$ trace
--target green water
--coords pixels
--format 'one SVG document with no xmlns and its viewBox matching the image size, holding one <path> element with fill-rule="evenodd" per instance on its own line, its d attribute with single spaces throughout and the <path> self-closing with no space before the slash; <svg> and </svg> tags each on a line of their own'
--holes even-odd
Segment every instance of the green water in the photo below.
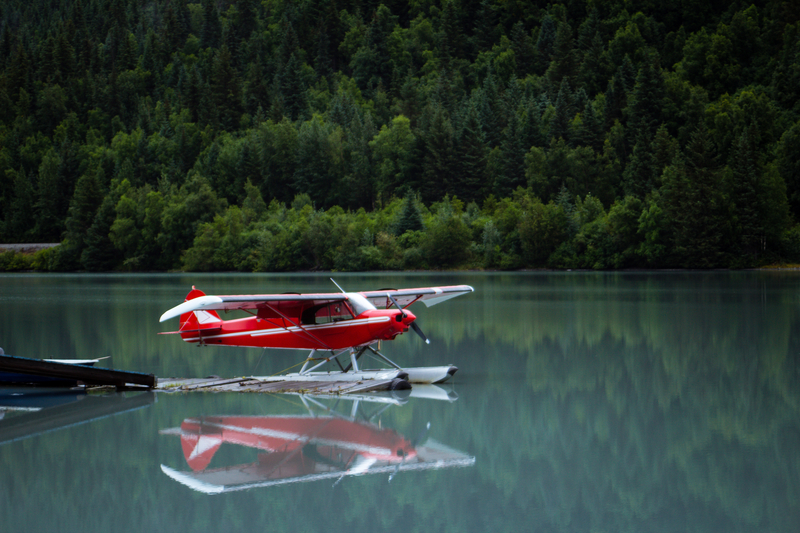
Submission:
<svg viewBox="0 0 800 533">
<path fill-rule="evenodd" d="M 372 419 L 374 432 L 394 432 L 408 440 L 431 438 L 475 462 L 429 470 L 382 473 L 309 481 L 208 495 L 168 477 L 161 467 L 191 474 L 179 436 L 169 433 L 192 417 L 244 416 L 267 418 L 309 415 L 301 397 L 210 393 L 89 396 L 61 408 L 69 415 L 47 417 L 48 409 L 33 413 L 6 412 L 0 424 L 0 531 L 385 531 L 698 531 L 797 531 L 800 508 L 800 274 L 782 272 L 638 273 L 577 273 L 337 274 L 335 280 L 349 290 L 458 284 L 472 284 L 476 292 L 431 308 L 412 308 L 432 345 L 409 334 L 383 346 L 387 356 L 406 366 L 453 364 L 461 368 L 445 391 L 454 401 L 412 398 L 398 400 Z M 0 344 L 7 354 L 29 357 L 90 358 L 111 356 L 99 366 L 181 377 L 260 375 L 281 371 L 300 360 L 294 352 L 214 347 L 198 348 L 157 332 L 177 329 L 177 321 L 159 324 L 160 313 L 180 302 L 193 284 L 210 294 L 336 291 L 326 275 L 25 275 L 0 275 Z M 261 449 L 225 441 L 210 461 L 211 469 L 258 463 Z M 351 400 L 319 402 L 347 419 L 353 413 Z M 386 404 L 360 402 L 356 416 L 360 424 Z M 30 416 L 29 434 L 10 423 Z"/>
</svg>

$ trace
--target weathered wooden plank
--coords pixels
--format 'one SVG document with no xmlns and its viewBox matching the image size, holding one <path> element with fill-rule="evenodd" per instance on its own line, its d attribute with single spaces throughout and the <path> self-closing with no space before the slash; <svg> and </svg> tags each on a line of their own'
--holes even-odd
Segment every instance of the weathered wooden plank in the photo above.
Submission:
<svg viewBox="0 0 800 533">
<path fill-rule="evenodd" d="M 187 391 L 200 389 L 205 388 L 218 387 L 233 384 L 237 384 L 248 379 L 240 377 L 236 378 L 221 380 L 217 379 L 197 384 L 189 385 L 185 385 L 181 387 L 181 390 L 187 390 Z"/>
<path fill-rule="evenodd" d="M 162 387 L 166 390 L 196 391 L 201 390 L 215 392 L 285 393 L 314 394 L 343 394 L 392 389 L 395 380 L 391 379 L 354 381 L 329 380 L 331 381 L 287 380 L 263 381 L 258 379 L 244 378 L 225 379 L 181 380 L 174 379 L 162 380 Z"/>
</svg>

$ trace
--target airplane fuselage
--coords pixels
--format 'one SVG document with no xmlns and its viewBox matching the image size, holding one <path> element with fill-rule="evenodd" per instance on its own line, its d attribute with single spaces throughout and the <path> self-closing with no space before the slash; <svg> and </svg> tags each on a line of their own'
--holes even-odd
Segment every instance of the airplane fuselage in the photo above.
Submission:
<svg viewBox="0 0 800 533">
<path fill-rule="evenodd" d="M 303 323 L 302 317 L 265 317 L 255 316 L 239 319 L 208 322 L 197 327 L 181 328 L 180 335 L 184 341 L 197 344 L 296 349 L 304 349 L 337 350 L 370 344 L 380 340 L 392 340 L 398 335 L 407 331 L 410 325 L 416 318 L 410 311 L 404 311 L 405 317 L 398 309 L 370 309 L 353 318 L 337 319 L 326 318 L 327 322 L 321 323 Z"/>
</svg>

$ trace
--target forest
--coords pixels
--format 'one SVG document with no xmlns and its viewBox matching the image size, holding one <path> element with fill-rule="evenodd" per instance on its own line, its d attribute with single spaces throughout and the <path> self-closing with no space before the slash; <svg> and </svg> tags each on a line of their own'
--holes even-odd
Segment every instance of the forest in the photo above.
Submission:
<svg viewBox="0 0 800 533">
<path fill-rule="evenodd" d="M 612 1 L 425 0 L 372 2 L 355 0 L 4 0 L 0 5 L 0 243 L 61 242 L 60 246 L 32 254 L 0 253 L 0 270 L 84 271 L 241 271 L 578 268 L 743 268 L 800 261 L 800 4 L 792 1 Z"/>
</svg>

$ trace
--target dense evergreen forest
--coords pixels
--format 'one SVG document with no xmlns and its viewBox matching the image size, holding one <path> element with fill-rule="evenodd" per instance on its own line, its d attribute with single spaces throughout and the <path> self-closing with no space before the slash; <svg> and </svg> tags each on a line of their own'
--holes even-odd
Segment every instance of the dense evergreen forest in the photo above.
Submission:
<svg viewBox="0 0 800 533">
<path fill-rule="evenodd" d="M 241 0 L 4 0 L 0 5 L 0 229 L 2 242 L 62 242 L 61 246 L 31 255 L 0 254 L 0 269 L 81 270 L 205 270 L 284 271 L 309 269 L 743 267 L 800 259 L 800 31 L 800 4 L 792 1 L 571 1 L 556 3 L 507 0 L 319 1 Z"/>
</svg>

